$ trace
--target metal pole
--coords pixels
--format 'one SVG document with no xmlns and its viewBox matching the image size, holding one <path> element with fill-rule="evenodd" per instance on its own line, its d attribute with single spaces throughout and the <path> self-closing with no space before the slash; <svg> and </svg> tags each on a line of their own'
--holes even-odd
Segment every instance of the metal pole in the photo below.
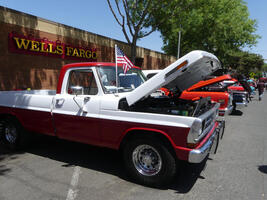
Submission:
<svg viewBox="0 0 267 200">
<path fill-rule="evenodd" d="M 178 48 L 177 55 L 177 59 L 179 59 L 180 55 L 180 45 L 181 35 L 181 31 L 179 31 L 178 40 Z"/>
<path fill-rule="evenodd" d="M 117 46 L 115 43 L 115 55 L 116 69 L 115 73 L 117 74 L 115 76 L 116 80 L 116 93 L 118 93 L 118 72 L 117 59 Z"/>
</svg>

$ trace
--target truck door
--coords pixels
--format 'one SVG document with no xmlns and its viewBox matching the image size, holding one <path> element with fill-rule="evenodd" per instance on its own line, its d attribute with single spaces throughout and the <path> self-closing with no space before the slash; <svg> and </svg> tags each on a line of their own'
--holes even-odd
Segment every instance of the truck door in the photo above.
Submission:
<svg viewBox="0 0 267 200">
<path fill-rule="evenodd" d="M 69 72 L 69 76 L 66 87 L 66 91 L 61 94 L 57 94 L 53 100 L 53 115 L 55 126 L 55 130 L 56 134 L 59 138 L 91 144 L 97 145 L 100 141 L 99 132 L 99 119 L 98 121 L 99 108 L 98 89 L 93 71 L 90 69 L 82 69 L 80 70 L 76 69 Z"/>
</svg>

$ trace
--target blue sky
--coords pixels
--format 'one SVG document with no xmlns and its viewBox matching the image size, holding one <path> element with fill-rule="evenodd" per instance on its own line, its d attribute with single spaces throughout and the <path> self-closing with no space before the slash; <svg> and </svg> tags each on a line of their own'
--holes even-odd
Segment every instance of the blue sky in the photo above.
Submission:
<svg viewBox="0 0 267 200">
<path fill-rule="evenodd" d="M 38 0 L 26 0 L 22 1 L 18 0 L 0 0 L 0 5 L 6 7 L 23 12 L 47 19 L 56 22 L 82 29 L 87 31 L 123 41 L 126 41 L 120 27 L 116 22 L 110 11 L 106 0 L 78 0 L 74 1 L 68 0 L 48 0 L 44 1 Z M 258 41 L 257 46 L 250 49 L 245 49 L 253 53 L 261 54 L 265 60 L 267 57 L 267 11 L 266 13 L 267 4 L 267 0 L 245 0 L 247 3 L 251 18 L 258 20 L 258 29 L 256 33 L 262 37 Z M 137 45 L 143 47 L 157 51 L 162 52 L 161 48 L 162 46 L 162 40 L 159 32 L 155 32 L 148 36 L 138 41 Z"/>
</svg>

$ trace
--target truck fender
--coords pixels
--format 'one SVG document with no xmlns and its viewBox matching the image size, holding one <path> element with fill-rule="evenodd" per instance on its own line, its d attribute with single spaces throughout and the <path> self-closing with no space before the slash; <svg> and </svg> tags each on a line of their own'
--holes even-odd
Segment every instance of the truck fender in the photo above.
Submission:
<svg viewBox="0 0 267 200">
<path fill-rule="evenodd" d="M 8 110 L 7 108 L 1 109 L 0 107 L 0 111 L 1 115 L 0 113 L 0 118 L 10 117 L 15 118 L 17 119 L 19 123 L 23 126 L 22 122 L 21 124 L 22 121 L 19 116 L 17 116 L 15 112 L 11 111 L 13 110 L 9 108 Z"/>
<path fill-rule="evenodd" d="M 133 127 L 135 128 L 130 128 L 124 131 L 119 141 L 119 149 L 121 149 L 127 140 L 128 139 L 132 136 L 138 134 L 146 134 L 153 133 L 155 136 L 155 134 L 160 137 L 163 137 L 165 140 L 166 141 L 170 143 L 172 147 L 172 149 L 173 151 L 176 146 L 175 144 L 169 135 L 163 131 L 156 129 L 140 127 Z"/>
</svg>

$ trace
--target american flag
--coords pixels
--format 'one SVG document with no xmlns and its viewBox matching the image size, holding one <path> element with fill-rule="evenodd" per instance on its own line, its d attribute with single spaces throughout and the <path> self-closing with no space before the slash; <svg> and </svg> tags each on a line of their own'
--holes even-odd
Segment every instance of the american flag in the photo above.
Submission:
<svg viewBox="0 0 267 200">
<path fill-rule="evenodd" d="M 123 52 L 119 47 L 118 48 L 116 44 L 115 48 L 116 56 L 116 63 L 123 64 L 123 68 L 124 74 L 126 74 L 128 70 L 132 68 L 134 66 L 133 64 Z"/>
</svg>

